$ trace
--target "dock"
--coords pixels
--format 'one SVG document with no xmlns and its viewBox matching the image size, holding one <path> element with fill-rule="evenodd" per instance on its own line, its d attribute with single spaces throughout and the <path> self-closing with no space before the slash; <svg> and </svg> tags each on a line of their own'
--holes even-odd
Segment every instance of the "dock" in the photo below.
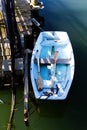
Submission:
<svg viewBox="0 0 87 130">
<path fill-rule="evenodd" d="M 29 2 L 31 1 L 25 0 L 17 0 L 13 1 L 15 2 L 15 16 L 17 24 L 18 31 L 20 35 L 21 43 L 22 48 L 24 49 L 24 35 L 31 35 L 32 33 L 32 28 L 31 13 L 30 5 Z M 0 79 L 3 79 L 4 77 L 11 76 L 11 53 L 10 42 L 7 35 L 6 25 L 5 24 L 3 15 L 3 11 L 1 11 L 0 14 Z M 15 66 L 16 74 L 19 75 L 21 74 L 22 76 L 23 72 L 23 60 L 24 54 L 21 54 L 21 56 L 16 58 L 15 59 Z"/>
<path fill-rule="evenodd" d="M 33 101 L 36 105 L 36 103 L 32 97 L 30 95 L 30 91 L 29 93 L 30 88 L 29 79 L 29 70 L 31 54 L 29 56 L 29 53 L 31 53 L 33 49 L 35 39 L 34 38 L 33 24 L 34 24 L 32 20 L 32 11 L 35 10 L 43 9 L 44 7 L 42 2 L 38 2 L 38 0 L 2 0 L 2 11 L 0 11 L 0 87 L 6 86 L 10 85 L 12 88 L 12 96 L 11 111 L 9 120 L 8 124 L 7 129 L 11 130 L 11 128 L 13 120 L 14 113 L 16 101 L 16 84 L 20 84 L 23 83 L 24 91 L 24 121 L 26 126 L 29 126 L 28 116 L 29 114 L 29 98 L 33 99 Z"/>
<path fill-rule="evenodd" d="M 21 45 L 22 51 L 24 51 L 24 39 L 28 41 L 30 38 L 32 42 L 32 36 L 31 38 L 32 32 L 32 18 L 31 14 L 32 10 L 36 10 L 43 9 L 44 7 L 42 2 L 38 2 L 38 0 L 14 0 L 14 10 L 15 16 L 14 16 L 16 20 L 17 26 L 15 30 L 15 27 L 13 27 L 15 31 L 16 32 L 12 31 L 15 33 L 15 42 L 19 44 L 18 41 L 19 43 L 20 41 Z M 9 4 L 8 1 L 3 0 L 2 2 L 3 2 L 2 4 L 4 8 L 3 10 L 3 7 L 1 12 L 0 10 L 0 79 L 3 79 L 5 77 L 11 76 L 11 46 L 8 36 L 8 31 L 6 27 L 8 27 L 9 29 L 8 25 L 6 26 L 6 22 L 8 21 L 5 21 L 6 19 L 4 15 L 6 15 L 5 9 L 6 10 L 5 8 L 8 8 L 8 12 L 10 10 L 9 9 L 7 5 L 5 4 Z M 21 56 L 16 57 L 15 60 L 15 70 L 17 75 L 23 74 L 23 61 L 24 53 L 22 53 Z M 19 49 L 20 47 L 19 45 L 15 48 Z M 9 13 L 7 15 L 8 15 L 8 19 L 10 18 Z M 15 55 L 18 55 L 18 53 L 15 53 Z M 12 2 L 12 0 L 8 0 L 11 2 Z M 15 24 L 16 26 L 15 22 L 11 25 Z M 32 44 L 32 43 L 29 42 L 29 44 Z M 10 29 L 11 31 L 11 26 Z M 10 37 L 12 37 L 11 35 Z M 30 46 L 32 45 L 28 45 Z M 8 3 L 5 3 L 6 2 Z M 10 24 L 9 25 L 10 27 Z"/>
</svg>

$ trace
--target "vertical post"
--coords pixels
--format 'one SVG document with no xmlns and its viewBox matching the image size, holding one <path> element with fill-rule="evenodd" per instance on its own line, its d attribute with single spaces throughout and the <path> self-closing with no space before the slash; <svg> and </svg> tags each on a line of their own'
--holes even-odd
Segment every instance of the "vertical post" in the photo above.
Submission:
<svg viewBox="0 0 87 130">
<path fill-rule="evenodd" d="M 32 35 L 29 35 L 25 34 L 24 37 L 24 47 L 25 51 L 24 64 L 24 121 L 27 127 L 28 125 L 29 127 L 29 98 L 30 94 L 29 96 L 30 85 L 31 87 L 30 82 L 30 71 L 29 73 L 30 67 L 30 63 L 31 55 L 33 47 L 33 44 L 34 40 Z"/>
<path fill-rule="evenodd" d="M 29 112 L 29 86 L 28 81 L 29 83 L 28 78 L 28 54 L 27 50 L 25 50 L 25 54 L 24 65 L 24 121 L 27 127 L 28 126 L 29 126 L 28 118 Z"/>
</svg>

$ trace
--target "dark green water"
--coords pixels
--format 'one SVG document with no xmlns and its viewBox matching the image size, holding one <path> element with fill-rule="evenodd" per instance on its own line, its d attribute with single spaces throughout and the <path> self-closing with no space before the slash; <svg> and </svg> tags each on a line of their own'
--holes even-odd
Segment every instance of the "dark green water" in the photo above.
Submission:
<svg viewBox="0 0 87 130">
<path fill-rule="evenodd" d="M 44 16 L 45 21 L 45 25 L 44 29 L 47 30 L 54 30 L 67 31 L 71 40 L 74 52 L 75 58 L 75 74 L 73 82 L 68 96 L 66 100 L 64 101 L 41 101 L 39 102 L 40 106 L 40 112 L 39 114 L 36 110 L 35 112 L 35 108 L 30 102 L 30 127 L 26 128 L 24 123 L 23 120 L 23 88 L 19 87 L 18 89 L 17 87 L 17 102 L 14 119 L 13 126 L 12 130 L 63 130 L 86 130 L 87 128 L 87 78 L 87 57 L 86 59 L 87 53 L 87 4 L 87 0 L 43 0 L 45 6 L 44 10 L 41 11 L 41 15 Z M 0 99 L 1 99 L 7 103 L 3 104 L 0 104 L 0 130 L 6 130 L 7 124 L 9 119 L 10 111 L 11 91 L 10 89 L 6 89 L 2 90 L 1 88 L 0 93 Z"/>
</svg>

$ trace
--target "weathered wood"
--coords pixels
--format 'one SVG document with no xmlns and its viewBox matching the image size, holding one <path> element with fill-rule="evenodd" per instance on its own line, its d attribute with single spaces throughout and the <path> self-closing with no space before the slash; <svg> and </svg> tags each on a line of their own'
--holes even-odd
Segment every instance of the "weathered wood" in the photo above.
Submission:
<svg viewBox="0 0 87 130">
<path fill-rule="evenodd" d="M 25 51 L 25 55 L 24 68 L 24 121 L 27 127 L 28 125 L 29 127 L 29 120 L 28 122 L 29 118 L 28 120 L 29 110 L 29 87 L 28 74 L 28 53 L 26 49 Z"/>
<path fill-rule="evenodd" d="M 16 71 L 21 70 L 23 73 L 23 58 L 16 58 L 15 61 L 15 69 Z M 9 72 L 7 71 L 12 71 L 11 68 L 11 59 L 7 60 L 3 60 L 2 67 L 2 68 L 4 72 L 6 71 Z"/>
<path fill-rule="evenodd" d="M 34 5 L 38 5 L 38 0 L 31 0 L 31 3 Z"/>
<path fill-rule="evenodd" d="M 39 51 L 37 49 L 37 61 L 38 73 L 38 90 L 41 90 L 42 88 L 42 79 L 40 73 L 40 69 L 39 56 Z"/>
<path fill-rule="evenodd" d="M 2 49 L 2 43 L 3 42 L 2 35 L 3 37 L 2 33 L 2 29 L 3 17 L 2 12 L 0 12 L 0 77 L 2 77 L 2 65 L 3 59 L 2 52 L 3 54 Z"/>
<path fill-rule="evenodd" d="M 54 64 L 55 62 L 54 58 L 39 58 L 40 65 L 41 64 Z M 70 64 L 71 58 L 67 59 L 58 59 L 56 63 L 61 64 Z M 35 58 L 34 61 L 37 65 L 37 58 Z"/>
<path fill-rule="evenodd" d="M 15 0 L 15 7 L 16 19 L 19 31 L 20 31 L 20 35 L 24 36 L 22 35 L 25 34 L 31 34 L 32 33 L 31 29 L 32 23 L 31 18 L 31 14 L 30 7 L 28 1 L 24 0 Z"/>
<path fill-rule="evenodd" d="M 24 46 L 24 36 L 25 34 L 29 34 L 29 36 L 32 32 L 32 28 L 31 13 L 29 1 L 25 0 L 15 0 L 15 16 L 16 20 L 19 33 L 21 38 L 22 46 Z M 0 75 L 2 75 L 3 70 L 5 73 L 5 71 L 9 73 L 11 72 L 11 66 L 10 62 L 11 58 L 11 50 L 9 40 L 7 38 L 7 34 L 5 24 L 3 18 L 3 12 L 0 12 L 0 62 L 1 60 L 0 69 Z M 23 68 L 23 62 L 22 64 L 18 63 L 20 62 L 19 60 L 16 66 L 16 68 L 17 72 L 21 70 L 22 72 Z M 23 55 L 20 56 L 23 57 Z"/>
<path fill-rule="evenodd" d="M 39 2 L 38 0 L 31 0 L 30 5 L 31 9 L 34 10 L 39 10 L 44 8 L 43 2 Z"/>
<path fill-rule="evenodd" d="M 11 130 L 13 119 L 15 109 L 16 97 L 16 96 L 13 92 L 12 94 L 12 98 L 11 111 L 9 121 L 7 128 L 7 130 Z"/>
</svg>

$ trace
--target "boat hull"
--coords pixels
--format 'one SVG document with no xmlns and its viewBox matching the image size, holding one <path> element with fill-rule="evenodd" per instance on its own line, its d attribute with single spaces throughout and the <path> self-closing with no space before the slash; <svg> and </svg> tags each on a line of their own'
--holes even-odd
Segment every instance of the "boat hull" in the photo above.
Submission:
<svg viewBox="0 0 87 130">
<path fill-rule="evenodd" d="M 32 86 L 34 91 L 35 97 L 36 99 L 53 100 L 62 100 L 66 99 L 67 96 L 71 86 L 73 80 L 75 67 L 75 64 L 73 51 L 71 43 L 67 33 L 66 32 L 56 31 L 44 31 L 46 32 L 41 32 L 37 40 L 34 48 L 33 51 L 31 59 L 31 66 L 30 71 Z M 37 58 L 39 57 L 40 77 L 42 82 L 41 83 L 42 87 L 39 91 L 38 86 L 38 67 Z M 55 59 L 55 52 L 58 52 L 58 56 L 56 60 Z M 38 51 L 38 55 L 37 53 Z"/>
</svg>

